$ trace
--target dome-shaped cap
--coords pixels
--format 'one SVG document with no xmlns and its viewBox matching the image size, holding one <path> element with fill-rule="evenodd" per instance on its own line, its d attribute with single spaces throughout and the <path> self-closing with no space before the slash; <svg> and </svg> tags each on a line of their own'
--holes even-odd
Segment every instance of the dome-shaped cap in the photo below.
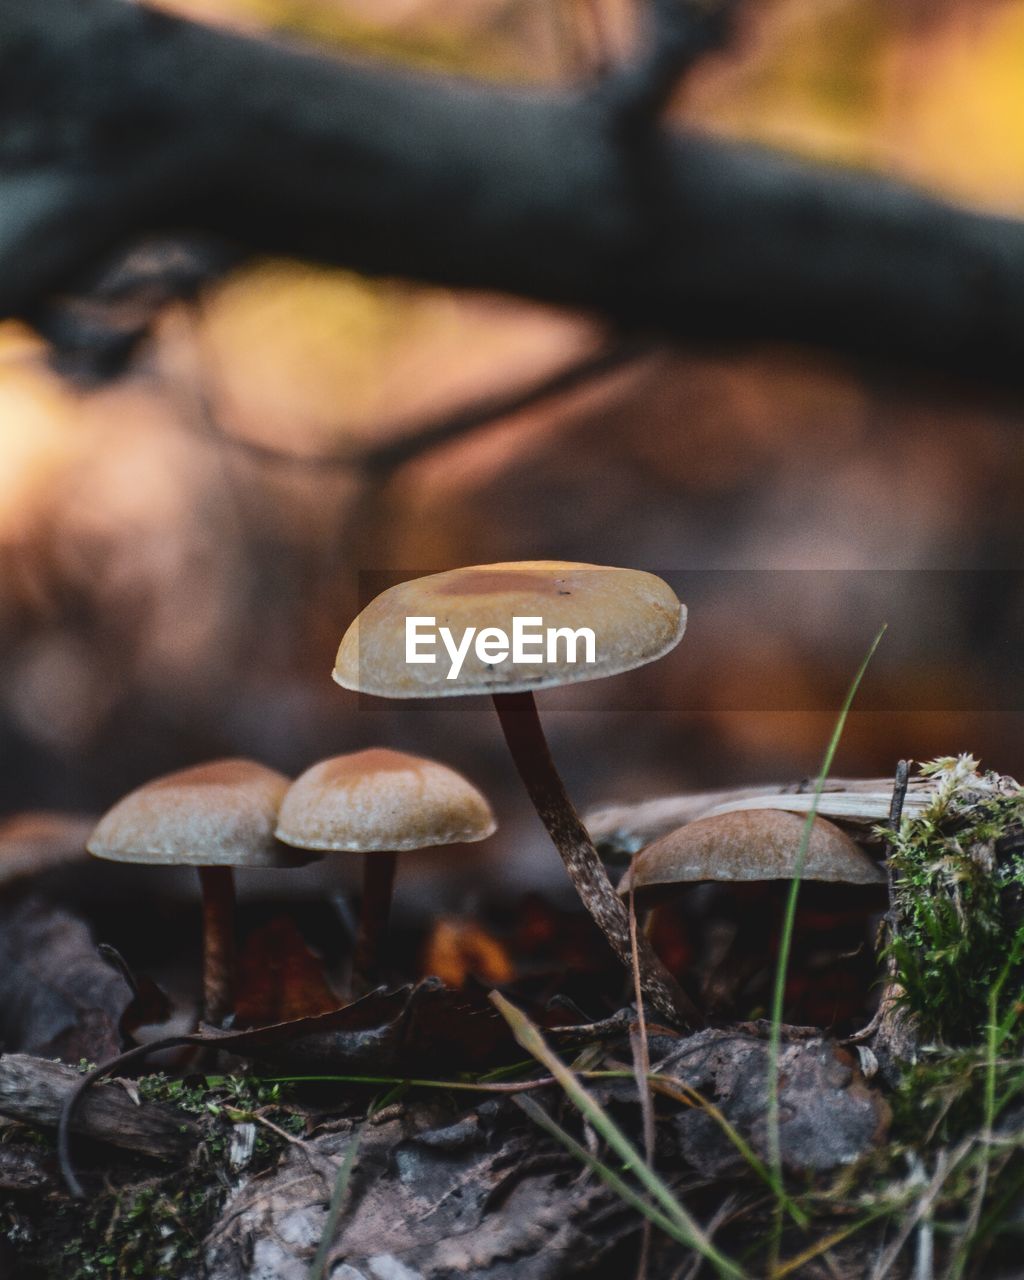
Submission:
<svg viewBox="0 0 1024 1280">
<path fill-rule="evenodd" d="M 660 838 L 638 854 L 618 886 L 620 894 L 628 893 L 634 874 L 638 893 L 701 881 L 746 881 L 787 880 L 794 878 L 806 819 L 784 811 L 751 809 L 700 818 Z M 800 879 L 863 885 L 884 883 L 884 873 L 850 837 L 825 819 L 815 818 Z"/>
<path fill-rule="evenodd" d="M 229 758 L 173 772 L 139 787 L 114 805 L 98 823 L 87 844 L 89 852 L 98 857 L 116 861 L 165 865 L 272 867 L 294 866 L 306 861 L 275 842 L 274 834 L 278 810 L 290 781 L 281 773 L 253 761 Z"/>
<path fill-rule="evenodd" d="M 0 889 L 13 883 L 80 860 L 85 862 L 86 840 L 95 823 L 95 817 L 56 811 L 28 811 L 12 815 L 0 821 Z"/>
<path fill-rule="evenodd" d="M 299 848 L 325 851 L 392 852 L 482 840 L 492 834 L 497 827 L 487 800 L 468 780 L 452 769 L 431 760 L 386 749 L 371 749 L 330 758 L 312 766 L 291 785 L 282 803 L 277 831 L 278 839 Z"/>
<path fill-rule="evenodd" d="M 635 570 L 556 561 L 525 561 L 466 567 L 411 580 L 386 590 L 366 607 L 345 633 L 340 645 L 333 675 L 338 684 L 360 692 L 395 698 L 523 692 L 605 677 L 637 668 L 664 655 L 678 643 L 685 629 L 686 611 L 669 586 L 653 574 Z M 448 679 L 449 657 L 440 639 L 436 645 L 436 663 L 411 663 L 406 660 L 406 618 L 435 618 L 437 628 L 448 627 L 457 643 L 469 628 L 496 628 L 512 639 L 515 618 L 535 620 L 529 631 L 543 631 L 545 640 L 529 642 L 527 652 L 543 654 L 542 660 L 485 662 L 471 643 L 456 679 Z M 554 628 L 589 628 L 594 634 L 594 662 L 585 662 L 583 642 L 577 643 L 572 661 L 566 640 L 559 640 L 548 662 L 546 634 Z"/>
</svg>

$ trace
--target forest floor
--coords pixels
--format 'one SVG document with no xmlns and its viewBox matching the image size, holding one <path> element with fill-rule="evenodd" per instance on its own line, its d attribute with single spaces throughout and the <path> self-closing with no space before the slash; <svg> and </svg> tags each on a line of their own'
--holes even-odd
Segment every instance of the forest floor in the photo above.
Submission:
<svg viewBox="0 0 1024 1280">
<path fill-rule="evenodd" d="M 380 989 L 341 1006 L 309 977 L 313 956 L 293 922 L 254 928 L 261 979 L 249 988 L 249 1026 L 182 1037 L 153 1061 L 127 1061 L 80 1093 L 87 1068 L 171 1026 L 163 994 L 94 945 L 98 924 L 54 899 L 45 880 L 24 884 L 0 906 L 4 1052 L 0 1066 L 0 1275 L 20 1278 L 230 1280 L 559 1280 L 563 1277 L 903 1277 L 1016 1276 L 1024 1194 L 1024 1070 L 1019 1053 L 1024 1009 L 1024 862 L 1020 850 L 1024 798 L 1015 783 L 950 760 L 933 773 L 935 795 L 885 838 L 895 875 L 891 911 L 864 915 L 865 929 L 886 920 L 888 946 L 847 948 L 849 913 L 804 884 L 793 933 L 784 1021 L 770 1017 L 777 939 L 704 1028 L 684 1031 L 642 1017 L 616 969 L 570 963 L 601 948 L 586 926 L 534 900 L 505 915 L 464 923 L 434 955 L 462 956 L 462 969 Z M 736 947 L 765 945 L 756 922 L 781 900 L 721 892 L 668 919 L 659 947 L 703 937 L 690 977 L 725 933 Z M 77 1087 L 67 1170 L 58 1159 L 56 1125 Z M 606 839 L 607 856 L 628 856 L 628 839 Z M 723 984 L 703 982 L 702 998 L 722 999 Z"/>
</svg>

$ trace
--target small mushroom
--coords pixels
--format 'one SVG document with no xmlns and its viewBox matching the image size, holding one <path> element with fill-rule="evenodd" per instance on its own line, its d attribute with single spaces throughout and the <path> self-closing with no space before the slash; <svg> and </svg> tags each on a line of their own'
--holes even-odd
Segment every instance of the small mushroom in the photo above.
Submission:
<svg viewBox="0 0 1024 1280">
<path fill-rule="evenodd" d="M 388 925 L 398 853 L 436 846 L 481 841 L 493 833 L 497 827 L 486 798 L 462 775 L 439 762 L 379 747 L 334 757 L 313 765 L 290 786 L 282 803 L 276 832 L 278 840 L 296 848 L 320 852 L 356 852 L 364 855 L 362 900 L 354 957 L 354 970 L 364 978 L 379 972 Z"/>
<path fill-rule="evenodd" d="M 791 813 L 773 809 L 745 809 L 699 818 L 661 837 L 635 856 L 617 891 L 625 897 L 633 888 L 639 909 L 661 906 L 685 888 L 703 882 L 749 883 L 792 880 L 797 872 L 806 819 Z M 829 821 L 816 817 L 813 823 L 800 876 L 801 880 L 870 887 L 885 885 L 885 872 L 845 833 Z M 711 960 L 702 995 L 708 1008 L 729 1000 L 741 980 L 748 976 L 749 963 L 731 958 L 732 936 L 727 937 L 722 954 Z M 762 912 L 740 926 L 750 950 L 751 937 L 763 939 L 767 923 Z M 714 950 L 714 930 L 708 936 Z"/>
<path fill-rule="evenodd" d="M 25 811 L 0 820 L 0 891 L 4 891 L 22 881 L 56 869 L 87 861 L 85 853 L 86 840 L 95 822 L 95 817 L 56 811 Z"/>
<path fill-rule="evenodd" d="M 198 871 L 203 907 L 203 974 L 204 1016 L 208 1022 L 219 1026 L 233 1009 L 236 958 L 234 868 L 295 867 L 308 861 L 273 840 L 279 806 L 289 784 L 285 776 L 265 766 L 245 759 L 226 759 L 180 770 L 151 781 L 125 796 L 104 815 L 86 843 L 91 855 L 113 861 L 165 866 L 192 866 Z"/>
<path fill-rule="evenodd" d="M 333 679 L 346 688 L 390 698 L 492 695 L 508 746 L 528 792 L 563 861 L 580 898 L 624 965 L 632 964 L 628 914 L 611 883 L 590 838 L 569 797 L 549 751 L 533 698 L 536 690 L 602 678 L 638 668 L 666 654 L 681 640 L 687 612 L 668 585 L 652 574 L 627 569 L 554 561 L 535 561 L 474 566 L 422 577 L 390 588 L 373 600 L 349 627 L 338 650 Z M 435 618 L 459 638 L 469 631 L 514 636 L 516 618 L 544 626 L 546 637 L 555 629 L 590 629 L 595 636 L 594 661 L 583 661 L 564 644 L 532 661 L 489 661 L 487 646 L 469 647 L 456 678 L 450 679 L 444 662 L 412 663 L 406 659 L 407 618 Z M 664 1018 L 698 1021 L 697 1009 L 659 960 L 644 936 L 637 945 L 642 991 Z"/>
<path fill-rule="evenodd" d="M 634 885 L 638 901 L 645 906 L 671 892 L 673 887 L 704 881 L 747 881 L 791 880 L 795 877 L 806 819 L 786 811 L 771 809 L 746 809 L 699 818 L 663 836 L 637 854 L 619 884 L 618 893 L 625 896 Z M 846 834 L 830 822 L 816 816 L 813 823 L 800 879 L 861 885 L 885 884 L 885 872 Z"/>
</svg>

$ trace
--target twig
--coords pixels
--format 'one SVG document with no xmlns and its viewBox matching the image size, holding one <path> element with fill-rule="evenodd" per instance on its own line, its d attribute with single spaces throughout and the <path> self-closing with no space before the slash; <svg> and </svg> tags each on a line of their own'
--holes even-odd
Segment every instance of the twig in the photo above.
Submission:
<svg viewBox="0 0 1024 1280">
<path fill-rule="evenodd" d="M 603 84 L 600 95 L 619 135 L 631 135 L 656 122 L 667 105 L 681 77 L 704 54 L 723 43 L 727 35 L 734 0 L 649 0 L 643 9 L 646 29 L 640 55 L 629 65 L 610 75 Z"/>
<path fill-rule="evenodd" d="M 909 783 L 909 760 L 900 760 L 897 765 L 895 773 L 893 791 L 888 823 L 890 831 L 898 832 Z"/>
<path fill-rule="evenodd" d="M 892 797 L 887 826 L 894 835 L 899 832 L 909 779 L 909 760 L 899 760 L 895 773 Z M 898 919 L 896 903 L 897 882 L 890 856 L 886 858 L 886 867 L 889 905 L 888 926 L 891 937 L 895 937 L 898 931 Z"/>
<path fill-rule="evenodd" d="M 884 981 L 878 1007 L 869 1022 L 862 1028 L 847 1038 L 843 1043 L 850 1044 L 861 1043 L 877 1033 L 883 1022 L 894 1014 L 901 992 L 896 981 L 897 968 L 895 957 L 891 952 L 886 960 Z M 896 834 L 899 830 L 909 783 L 909 761 L 900 759 L 896 768 L 887 826 L 890 832 Z M 896 895 L 898 885 L 890 854 L 886 859 L 888 906 L 885 924 L 890 940 L 896 937 L 898 930 L 898 913 Z"/>
<path fill-rule="evenodd" d="M 194 1034 L 169 1037 L 138 1046 L 95 1068 L 79 1078 L 77 1083 L 66 1096 L 59 1114 L 57 1133 L 58 1160 L 62 1176 L 72 1198 L 81 1199 L 86 1195 L 75 1173 L 70 1154 L 71 1135 L 77 1113 L 89 1089 L 102 1078 L 159 1050 L 209 1043 L 201 1037 Z"/>
<path fill-rule="evenodd" d="M 937 1154 L 935 1174 L 913 1207 L 908 1210 L 893 1241 L 879 1259 L 869 1280 L 885 1280 L 892 1270 L 903 1248 L 917 1226 L 931 1210 L 951 1172 L 970 1149 L 974 1142 L 973 1136 L 964 1141 L 950 1154 L 943 1150 Z"/>
<path fill-rule="evenodd" d="M 256 462 L 304 470 L 359 470 L 381 479 L 436 448 L 561 397 L 569 395 L 655 353 L 661 345 L 651 340 L 625 339 L 612 341 L 526 386 L 488 396 L 455 411 L 410 427 L 395 440 L 393 431 L 380 429 L 376 434 L 385 436 L 383 443 L 329 453 L 304 455 L 227 433 L 216 424 L 211 412 L 203 423 L 203 434 L 214 433 L 218 443 L 244 454 Z"/>
<path fill-rule="evenodd" d="M 77 1131 L 90 1138 L 163 1160 L 179 1158 L 196 1140 L 199 1132 L 193 1120 L 169 1107 L 154 1103 L 137 1104 L 122 1088 L 111 1086 L 93 1094 L 76 1124 Z M 28 1125 L 49 1127 L 58 1124 L 69 1097 L 79 1086 L 83 1078 L 74 1067 L 18 1053 L 0 1056 L 0 1114 L 15 1118 Z"/>
<path fill-rule="evenodd" d="M 294 1146 L 302 1152 L 312 1167 L 316 1168 L 316 1159 L 308 1142 L 296 1135 L 290 1133 L 258 1111 L 250 1112 L 252 1121 L 260 1124 L 289 1144 Z"/>
</svg>

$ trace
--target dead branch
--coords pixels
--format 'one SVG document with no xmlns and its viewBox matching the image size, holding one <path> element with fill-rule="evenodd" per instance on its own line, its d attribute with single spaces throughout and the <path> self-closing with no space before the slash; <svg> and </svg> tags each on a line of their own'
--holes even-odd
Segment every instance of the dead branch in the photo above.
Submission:
<svg viewBox="0 0 1024 1280">
<path fill-rule="evenodd" d="M 159 1159 L 178 1159 L 199 1140 L 199 1127 L 181 1113 L 171 1108 L 153 1103 L 137 1104 L 120 1084 L 111 1083 L 94 1088 L 84 1100 L 74 1120 L 74 1129 L 83 1136 Z M 7 1054 L 0 1057 L 0 1114 L 37 1128 L 56 1130 L 66 1099 L 83 1078 L 75 1068 L 61 1063 L 19 1054 Z"/>
<path fill-rule="evenodd" d="M 877 176 L 822 169 L 755 147 L 652 127 L 652 143 L 642 148 L 648 176 L 642 183 L 614 128 L 615 110 L 596 93 L 513 89 L 328 58 L 276 43 L 239 37 L 118 0 L 0 0 L 0 175 L 0 314 L 24 314 L 136 234 L 186 228 L 227 238 L 249 252 L 285 253 L 368 272 L 501 291 L 599 312 L 618 324 L 714 343 L 791 342 L 949 375 L 1019 383 L 1024 369 L 1024 229 L 1018 221 L 970 212 Z"/>
<path fill-rule="evenodd" d="M 730 17 L 736 6 L 735 0 L 649 0 L 640 13 L 645 26 L 645 37 L 636 59 L 606 77 L 599 90 L 616 130 L 624 140 L 636 139 L 637 133 L 652 124 L 667 106 L 675 89 L 689 68 L 703 55 L 725 42 Z"/>
</svg>

